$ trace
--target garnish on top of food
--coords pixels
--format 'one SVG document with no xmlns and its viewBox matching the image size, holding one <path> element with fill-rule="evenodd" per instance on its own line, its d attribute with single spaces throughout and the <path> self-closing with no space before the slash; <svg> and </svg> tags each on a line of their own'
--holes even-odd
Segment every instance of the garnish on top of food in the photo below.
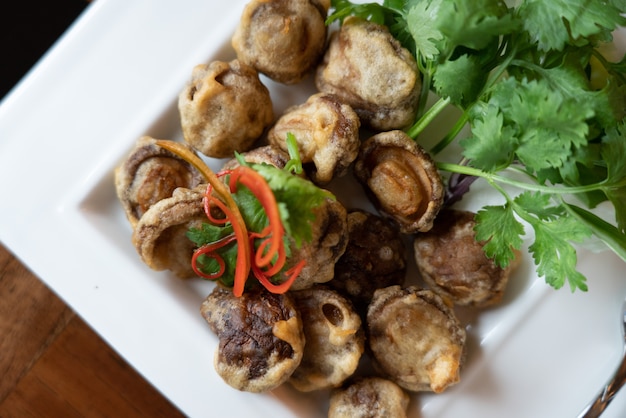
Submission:
<svg viewBox="0 0 626 418">
<path fill-rule="evenodd" d="M 362 19 L 386 26 L 394 37 L 412 53 L 422 76 L 422 88 L 415 123 L 405 130 L 410 137 L 419 141 L 418 135 L 449 105 L 461 109 L 461 116 L 446 135 L 429 151 L 433 158 L 454 143 L 462 148 L 458 161 L 437 161 L 438 169 L 447 173 L 447 205 L 462 198 L 476 179 L 483 179 L 503 196 L 504 204 L 484 206 L 476 216 L 476 239 L 486 242 L 483 250 L 503 268 L 513 261 L 526 233 L 525 222 L 535 233 L 529 249 L 537 266 L 537 273 L 556 289 L 567 283 L 572 290 L 587 290 L 586 278 L 577 269 L 576 244 L 595 236 L 626 262 L 626 58 L 613 63 L 600 49 L 611 42 L 613 31 L 626 24 L 624 5 L 617 1 L 554 0 L 549 2 L 538 0 L 519 1 L 511 8 L 502 0 L 386 0 L 380 3 L 357 4 L 346 0 L 333 0 L 328 23 L 339 21 L 344 27 Z M 590 211 L 606 200 L 612 205 L 615 215 L 614 222 L 602 219 Z M 426 109 L 426 96 L 434 92 L 439 100 Z M 467 138 L 458 138 L 464 126 L 469 125 L 471 132 Z M 512 195 L 510 185 L 520 193 Z"/>
<path fill-rule="evenodd" d="M 192 258 L 192 267 L 198 276 L 212 280 L 218 280 L 224 285 L 232 288 L 236 296 L 242 296 L 248 276 L 252 275 L 271 293 L 283 293 L 288 290 L 306 263 L 304 258 L 289 268 L 288 260 L 292 243 L 297 248 L 312 238 L 311 224 L 316 219 L 313 210 L 329 198 L 335 199 L 331 193 L 296 175 L 303 172 L 294 136 L 288 135 L 289 150 L 291 158 L 283 169 L 267 164 L 249 164 L 238 154 L 239 166 L 215 173 L 195 154 L 179 143 L 168 141 L 156 141 L 158 145 L 178 155 L 200 171 L 208 183 L 203 202 L 207 220 L 199 227 L 191 227 L 186 236 L 197 245 Z"/>
</svg>

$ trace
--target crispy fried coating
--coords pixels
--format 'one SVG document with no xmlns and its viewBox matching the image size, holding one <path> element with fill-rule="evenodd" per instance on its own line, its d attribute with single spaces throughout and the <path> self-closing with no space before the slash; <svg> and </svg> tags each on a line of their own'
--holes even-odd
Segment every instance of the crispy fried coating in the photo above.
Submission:
<svg viewBox="0 0 626 418">
<path fill-rule="evenodd" d="M 480 307 L 495 305 L 501 301 L 508 283 L 511 273 L 519 263 L 520 255 L 505 269 L 496 265 L 493 259 L 488 259 L 483 250 L 484 244 L 476 240 L 474 229 L 475 224 L 473 212 L 447 209 L 440 212 L 436 219 L 433 227 L 429 232 L 415 235 L 414 248 L 415 259 L 422 278 L 432 289 L 457 305 L 466 305 Z"/>
<path fill-rule="evenodd" d="M 360 145 L 359 131 L 360 123 L 358 116 L 349 105 L 342 103 L 337 96 L 329 94 L 319 93 L 310 97 L 305 103 L 291 107 L 282 115 L 268 133 L 268 142 L 287 152 L 287 133 L 293 134 L 298 145 L 301 160 L 304 164 L 313 163 L 314 169 L 307 170 L 311 180 L 320 185 L 326 184 L 336 177 L 342 176 L 346 174 L 350 165 L 357 157 Z"/>
<path fill-rule="evenodd" d="M 412 286 L 404 289 L 399 286 L 393 286 L 377 290 L 368 310 L 367 319 L 369 346 L 374 358 L 374 364 L 382 374 L 402 387 L 411 391 L 431 391 L 439 393 L 460 381 L 459 373 L 464 357 L 464 349 L 466 333 L 453 311 L 437 293 Z"/>
<path fill-rule="evenodd" d="M 273 121 L 274 116 L 272 103 L 269 91 L 261 82 L 257 72 L 251 67 L 236 60 L 228 62 L 214 61 L 207 65 L 198 65 L 193 69 L 190 81 L 179 95 L 178 106 L 184 138 L 189 145 L 208 157 L 221 158 L 232 157 L 235 151 L 239 152 L 248 151 Z"/>
<path fill-rule="evenodd" d="M 246 5 L 232 40 L 232 45 L 237 54 L 238 59 L 253 67 L 275 81 L 287 84 L 293 84 L 302 80 L 306 74 L 313 70 L 324 51 L 327 33 L 325 21 L 330 4 L 329 0 L 252 0 Z"/>
<path fill-rule="evenodd" d="M 421 87 L 421 78 L 414 58 L 389 32 L 385 26 L 354 17 L 347 17 L 339 30 L 331 34 L 329 45 L 323 59 L 316 71 L 315 81 L 318 91 L 335 94 L 344 102 L 352 106 L 360 118 L 363 125 L 378 131 L 382 131 L 405 128 L 413 123 L 416 115 Z"/>
</svg>

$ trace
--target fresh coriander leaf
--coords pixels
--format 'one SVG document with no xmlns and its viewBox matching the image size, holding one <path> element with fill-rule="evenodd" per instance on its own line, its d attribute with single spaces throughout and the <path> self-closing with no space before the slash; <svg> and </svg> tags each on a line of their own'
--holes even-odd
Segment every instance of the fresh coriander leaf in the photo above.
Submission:
<svg viewBox="0 0 626 418">
<path fill-rule="evenodd" d="M 232 227 L 228 224 L 225 226 L 214 225 L 206 222 L 201 224 L 201 228 L 190 228 L 186 233 L 187 237 L 199 247 L 212 243 L 233 233 Z M 219 281 L 226 286 L 233 286 L 237 254 L 237 246 L 234 242 L 221 248 L 217 251 L 218 255 L 224 260 L 225 270 Z M 197 265 L 200 270 L 207 274 L 211 274 L 219 271 L 220 267 L 219 263 L 213 258 L 205 255 L 200 255 L 197 261 Z"/>
<path fill-rule="evenodd" d="M 312 239 L 311 225 L 315 220 L 314 208 L 320 205 L 328 198 L 334 199 L 333 195 L 326 190 L 318 187 L 310 181 L 294 175 L 266 164 L 256 164 L 251 166 L 264 177 L 273 192 L 281 210 L 281 216 L 286 232 L 294 241 L 297 247 Z"/>
<path fill-rule="evenodd" d="M 441 2 L 438 10 L 435 25 L 444 36 L 447 51 L 451 52 L 458 46 L 463 46 L 471 49 L 478 50 L 485 48 L 495 39 L 502 35 L 511 33 L 517 30 L 520 25 L 513 14 L 508 13 L 508 8 L 505 2 L 501 0 L 449 0 Z"/>
<path fill-rule="evenodd" d="M 192 227 L 186 232 L 186 236 L 197 246 L 202 246 L 217 241 L 222 238 L 231 234 L 233 231 L 231 225 L 223 226 L 219 226 L 206 223 L 202 223 L 201 228 Z"/>
<path fill-rule="evenodd" d="M 355 4 L 347 0 L 332 0 L 331 4 L 334 10 L 328 17 L 326 21 L 327 25 L 337 20 L 342 23 L 345 18 L 352 15 L 380 24 L 389 26 L 396 18 L 398 11 L 380 4 L 372 2 L 371 3 Z"/>
<path fill-rule="evenodd" d="M 520 81 L 511 79 L 506 83 L 500 83 L 494 91 L 489 103 L 499 106 L 504 115 L 505 124 L 514 124 L 519 142 L 516 152 L 518 159 L 529 169 L 535 172 L 546 168 L 562 166 L 571 154 L 573 147 L 584 146 L 587 142 L 587 135 L 589 128 L 586 120 L 593 116 L 593 110 L 581 105 L 578 101 L 564 96 L 561 91 L 552 89 L 547 81 L 543 79 L 529 81 L 525 79 Z"/>
<path fill-rule="evenodd" d="M 588 98 L 593 105 L 598 123 L 603 127 L 610 127 L 614 126 L 626 116 L 626 84 L 619 84 L 619 80 L 615 77 L 611 77 L 605 87 L 601 90 L 589 94 Z"/>
<path fill-rule="evenodd" d="M 553 205 L 551 199 L 552 199 L 550 195 L 537 192 L 527 192 L 520 193 L 514 200 L 517 207 L 523 208 L 525 212 L 535 215 L 540 221 L 551 221 L 556 219 L 564 214 L 564 211 L 562 207 Z"/>
<path fill-rule="evenodd" d="M 515 250 L 520 248 L 522 243 L 521 237 L 524 233 L 523 225 L 515 218 L 513 211 L 510 205 L 502 206 L 486 206 L 477 212 L 475 230 L 477 240 L 485 242 L 483 248 L 487 257 L 493 258 L 496 264 L 503 268 L 507 267 L 515 257 Z"/>
<path fill-rule="evenodd" d="M 487 105 L 481 118 L 474 119 L 471 124 L 472 137 L 460 141 L 460 145 L 464 148 L 463 155 L 471 161 L 471 165 L 482 170 L 489 172 L 494 172 L 510 164 L 518 141 L 515 137 L 515 132 L 512 127 L 503 125 L 503 116 L 495 106 Z"/>
<path fill-rule="evenodd" d="M 463 108 L 472 103 L 477 99 L 487 79 L 487 73 L 479 61 L 479 56 L 465 54 L 453 60 L 448 60 L 438 65 L 435 73 L 433 86 L 440 97 L 450 97 L 452 103 L 457 105 Z"/>
<path fill-rule="evenodd" d="M 419 2 L 409 9 L 406 18 L 408 28 L 415 43 L 416 54 L 426 59 L 431 60 L 438 56 L 441 52 L 438 45 L 439 42 L 445 38 L 436 25 L 436 21 L 438 10 L 443 0 L 424 0 Z"/>
<path fill-rule="evenodd" d="M 582 242 L 591 235 L 591 230 L 572 216 L 562 216 L 554 220 L 547 222 L 533 222 L 532 226 L 535 232 L 535 239 L 529 250 L 533 255 L 539 276 L 544 277 L 547 283 L 556 289 L 562 288 L 567 280 L 572 291 L 578 289 L 587 292 L 586 277 L 576 270 L 577 260 L 576 250 L 570 242 Z"/>
<path fill-rule="evenodd" d="M 237 191 L 231 195 L 235 201 L 243 219 L 249 231 L 261 232 L 269 223 L 268 218 L 264 208 L 252 191 L 241 184 L 237 186 Z"/>
<path fill-rule="evenodd" d="M 626 233 L 626 122 L 622 122 L 616 127 L 607 130 L 602 142 L 602 155 L 607 164 L 608 172 L 606 181 L 601 188 L 615 207 L 616 217 L 618 228 L 622 233 Z"/>
<path fill-rule="evenodd" d="M 596 143 L 591 143 L 586 146 L 575 149 L 570 157 L 559 170 L 561 177 L 561 182 L 569 186 L 574 186 L 598 184 L 604 181 L 607 176 L 607 172 L 605 164 L 598 164 L 602 159 L 600 152 L 600 144 Z M 585 192 L 577 194 L 578 198 L 585 203 L 587 207 L 592 208 L 607 200 L 606 194 L 599 188 Z M 552 183 L 557 184 L 554 180 Z"/>
<path fill-rule="evenodd" d="M 620 11 L 615 5 L 605 1 L 565 0 L 525 0 L 517 9 L 518 14 L 522 21 L 525 29 L 533 41 L 537 43 L 539 49 L 544 51 L 551 50 L 561 50 L 568 44 L 580 46 L 588 44 L 590 39 L 610 40 L 612 31 L 618 26 L 626 24 L 625 18 L 621 16 Z"/>
</svg>

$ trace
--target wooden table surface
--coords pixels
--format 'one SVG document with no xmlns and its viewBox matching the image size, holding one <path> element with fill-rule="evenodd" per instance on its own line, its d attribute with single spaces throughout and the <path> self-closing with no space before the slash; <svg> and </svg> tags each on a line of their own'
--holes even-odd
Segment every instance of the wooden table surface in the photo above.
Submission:
<svg viewBox="0 0 626 418">
<path fill-rule="evenodd" d="M 183 417 L 181 413 L 118 355 L 71 309 L 4 247 L 0 245 L 0 377 L 0 418 L 17 417 Z"/>
<path fill-rule="evenodd" d="M 47 417 L 179 417 L 183 415 L 118 355 L 69 307 L 52 292 L 0 243 L 0 418 Z M 0 7 L 4 18 L 0 30 L 3 64 L 0 68 L 0 97 L 1 99 L 66 29 L 88 4 L 86 0 L 65 0 L 58 2 L 43 0 L 33 0 L 26 2 L 9 2 Z"/>
</svg>

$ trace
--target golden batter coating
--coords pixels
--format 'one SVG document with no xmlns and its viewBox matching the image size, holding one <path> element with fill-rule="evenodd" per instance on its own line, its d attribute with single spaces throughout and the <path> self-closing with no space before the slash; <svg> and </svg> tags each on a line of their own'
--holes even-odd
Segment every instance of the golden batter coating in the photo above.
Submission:
<svg viewBox="0 0 626 418">
<path fill-rule="evenodd" d="M 468 305 L 478 307 L 493 306 L 501 301 L 511 273 L 519 263 L 520 255 L 506 268 L 500 268 L 493 260 L 486 257 L 483 248 L 484 243 L 476 241 L 474 229 L 475 224 L 473 212 L 446 209 L 440 212 L 436 219 L 433 227 L 429 232 L 415 235 L 414 244 L 415 259 L 422 278 L 432 289 L 457 305 Z"/>
<path fill-rule="evenodd" d="M 193 70 L 191 80 L 179 95 L 178 107 L 181 119 L 181 125 L 185 141 L 207 157 L 221 158 L 232 157 L 235 151 L 239 152 L 248 151 L 274 120 L 273 107 L 269 91 L 261 82 L 257 72 L 251 67 L 236 60 L 228 62 L 214 61 L 207 65 L 197 65 Z"/>
<path fill-rule="evenodd" d="M 466 333 L 450 307 L 434 292 L 412 286 L 404 289 L 399 286 L 393 286 L 377 290 L 368 310 L 367 320 L 369 343 L 375 367 L 386 377 L 405 389 L 413 391 L 431 391 L 439 393 L 460 381 L 459 373 L 464 356 Z"/>
<path fill-rule="evenodd" d="M 236 389 L 256 393 L 271 390 L 287 381 L 301 361 L 305 342 L 300 315 L 294 304 L 293 299 L 287 294 L 277 295 L 260 288 L 248 290 L 240 297 L 236 297 L 231 290 L 217 286 L 201 305 L 200 312 L 220 340 L 215 353 L 214 362 L 215 369 L 225 382 Z"/>
<path fill-rule="evenodd" d="M 350 165 L 357 157 L 361 143 L 359 135 L 360 122 L 357 115 L 350 106 L 341 102 L 338 97 L 330 94 L 319 93 L 313 95 L 305 103 L 288 108 L 268 133 L 268 142 L 285 151 L 288 151 L 286 139 L 288 133 L 293 134 L 298 145 L 300 157 L 306 168 L 310 162 L 315 167 L 307 171 L 311 180 L 320 185 L 330 182 L 333 178 L 345 175 Z"/>
<path fill-rule="evenodd" d="M 324 51 L 326 43 L 327 29 L 325 21 L 330 4 L 330 0 L 252 0 L 246 5 L 232 40 L 232 44 L 239 60 L 253 67 L 275 81 L 287 84 L 293 84 L 302 80 L 306 74 L 313 70 Z"/>
<path fill-rule="evenodd" d="M 347 387 L 335 390 L 331 395 L 328 418 L 406 418 L 409 401 L 409 396 L 404 390 L 394 383 L 388 380 L 377 377 L 360 378 Z"/>
<path fill-rule="evenodd" d="M 169 270 L 182 279 L 196 276 L 191 266 L 191 261 L 195 245 L 185 234 L 191 227 L 200 228 L 202 223 L 206 218 L 202 201 L 204 193 L 205 186 L 201 185 L 194 189 L 179 188 L 174 191 L 172 197 L 161 200 L 152 206 L 139 220 L 133 232 L 132 241 L 142 260 L 153 270 Z"/>
<path fill-rule="evenodd" d="M 174 190 L 179 187 L 193 188 L 200 184 L 203 180 L 202 176 L 193 166 L 176 155 L 165 149 L 156 145 L 156 139 L 148 136 L 142 136 L 137 142 L 125 160 L 115 170 L 115 180 L 116 192 L 128 220 L 133 228 L 141 217 L 152 205 L 165 198 L 171 197 Z"/>
<path fill-rule="evenodd" d="M 389 32 L 385 26 L 354 17 L 347 17 L 339 30 L 331 34 L 329 45 L 321 63 L 317 68 L 315 81 L 319 91 L 335 94 L 340 97 L 342 101 L 351 105 L 359 116 L 363 125 L 379 131 L 405 128 L 413 123 L 416 115 L 421 87 L 421 78 L 414 58 Z"/>
<path fill-rule="evenodd" d="M 291 292 L 301 316 L 306 341 L 302 362 L 294 372 L 289 381 L 298 391 L 307 392 L 322 389 L 338 387 L 355 372 L 364 349 L 364 334 L 360 317 L 355 311 L 350 301 L 333 290 L 317 287 Z"/>
<path fill-rule="evenodd" d="M 360 153 L 354 166 L 354 174 L 364 187 L 366 192 L 381 214 L 385 215 L 396 221 L 403 233 L 425 232 L 431 228 L 434 220 L 443 203 L 445 189 L 439 172 L 434 162 L 427 152 L 404 132 L 399 130 L 395 130 L 374 135 L 362 144 Z"/>
</svg>

